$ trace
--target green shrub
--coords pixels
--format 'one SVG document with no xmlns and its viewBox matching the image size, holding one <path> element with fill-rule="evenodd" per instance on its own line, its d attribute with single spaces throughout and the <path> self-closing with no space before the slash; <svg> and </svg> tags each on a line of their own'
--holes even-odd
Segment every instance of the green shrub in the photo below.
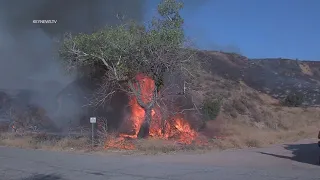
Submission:
<svg viewBox="0 0 320 180">
<path fill-rule="evenodd" d="M 304 95 L 301 93 L 290 93 L 290 95 L 289 93 L 285 99 L 284 98 L 283 105 L 292 107 L 296 107 L 301 106 L 304 100 Z"/>
<path fill-rule="evenodd" d="M 221 109 L 221 100 L 205 100 L 202 108 L 202 112 L 204 116 L 205 121 L 214 120 L 215 120 L 219 113 Z"/>
</svg>

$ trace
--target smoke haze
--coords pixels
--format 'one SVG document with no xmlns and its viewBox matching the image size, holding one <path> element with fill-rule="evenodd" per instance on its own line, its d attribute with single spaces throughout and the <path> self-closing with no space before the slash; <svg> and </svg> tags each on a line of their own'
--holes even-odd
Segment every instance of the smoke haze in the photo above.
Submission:
<svg viewBox="0 0 320 180">
<path fill-rule="evenodd" d="M 66 32 L 88 32 L 105 25 L 112 25 L 120 23 L 115 14 L 126 14 L 126 17 L 140 21 L 143 19 L 143 0 L 134 1 L 126 0 L 33 0 L 24 1 L 22 0 L 2 0 L 0 3 L 0 38 L 1 42 L 0 49 L 1 56 L 0 87 L 3 88 L 11 87 L 30 88 L 28 83 L 24 83 L 26 78 L 50 80 L 56 80 L 60 82 L 64 82 L 64 80 L 57 71 L 57 67 L 54 65 L 57 61 L 53 59 L 54 57 L 53 38 L 58 36 Z M 51 19 L 58 20 L 58 24 L 32 24 L 33 19 Z"/>
<path fill-rule="evenodd" d="M 42 106 L 50 113 L 55 111 L 55 105 L 51 102 L 55 101 L 56 95 L 68 84 L 75 79 L 71 76 L 66 76 L 61 69 L 54 46 L 54 39 L 59 37 L 66 32 L 71 32 L 75 33 L 82 32 L 89 32 L 107 25 L 115 25 L 122 22 L 118 18 L 131 19 L 141 22 L 144 20 L 146 10 L 147 0 L 0 0 L 0 89 L 14 90 L 19 89 L 30 90 L 35 91 L 37 95 L 32 98 L 32 102 Z M 69 113 L 69 116 L 74 116 L 75 111 L 79 111 L 79 105 L 66 106 L 71 109 L 64 109 L 64 113 Z M 186 1 L 186 8 L 194 9 L 206 1 L 201 1 L 198 3 L 190 0 Z M 31 20 L 58 20 L 57 24 L 33 24 Z"/>
<path fill-rule="evenodd" d="M 120 23 L 119 17 L 127 19 L 133 19 L 138 21 L 142 21 L 144 16 L 144 8 L 145 0 L 41 0 L 0 0 L 0 85 L 0 89 L 13 90 L 19 89 L 35 91 L 36 95 L 32 97 L 31 101 L 43 107 L 50 113 L 54 113 L 55 109 L 55 99 L 58 92 L 75 79 L 70 76 L 66 76 L 61 69 L 54 46 L 54 40 L 66 32 L 88 32 L 106 25 L 114 25 Z M 43 20 L 41 19 L 58 20 L 58 24 L 33 24 L 31 20 Z M 70 109 L 63 111 L 71 116 L 77 112 L 80 106 L 70 106 Z"/>
</svg>

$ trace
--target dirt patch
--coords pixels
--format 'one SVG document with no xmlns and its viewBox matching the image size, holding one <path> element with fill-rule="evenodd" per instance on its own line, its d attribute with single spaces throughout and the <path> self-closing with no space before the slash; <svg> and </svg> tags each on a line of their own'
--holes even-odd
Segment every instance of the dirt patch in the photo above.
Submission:
<svg viewBox="0 0 320 180">
<path fill-rule="evenodd" d="M 308 64 L 306 64 L 300 63 L 299 65 L 301 69 L 301 72 L 307 75 L 312 76 L 313 76 L 313 73 Z"/>
</svg>

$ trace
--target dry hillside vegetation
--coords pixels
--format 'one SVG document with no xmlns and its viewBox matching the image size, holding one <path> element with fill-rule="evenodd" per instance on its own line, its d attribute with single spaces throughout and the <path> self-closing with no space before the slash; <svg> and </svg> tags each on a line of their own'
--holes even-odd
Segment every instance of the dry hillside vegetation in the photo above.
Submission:
<svg viewBox="0 0 320 180">
<path fill-rule="evenodd" d="M 291 92 L 298 92 L 305 95 L 304 105 L 309 106 L 318 106 L 320 103 L 320 96 L 318 96 L 320 91 L 320 63 L 316 61 L 301 61 L 286 59 L 249 59 L 243 56 L 237 54 L 205 51 L 197 52 L 197 58 L 205 64 L 204 69 L 214 75 L 217 75 L 229 80 L 236 81 L 242 81 L 250 87 L 254 89 L 267 94 L 277 99 L 283 99 Z"/>
<path fill-rule="evenodd" d="M 124 141 L 117 141 L 119 149 L 130 149 L 129 145 L 134 144 L 135 148 L 134 152 L 155 153 L 166 153 L 179 150 L 212 149 L 238 148 L 247 147 L 258 147 L 288 141 L 293 141 L 305 138 L 314 137 L 320 126 L 320 108 L 316 107 L 286 107 L 281 104 L 281 98 L 277 99 L 258 89 L 247 84 L 248 79 L 240 74 L 245 72 L 245 67 L 249 60 L 241 56 L 232 54 L 233 55 L 217 52 L 212 52 L 202 59 L 204 69 L 197 70 L 195 75 L 197 77 L 193 84 L 192 99 L 197 106 L 201 107 L 205 100 L 221 100 L 221 107 L 216 118 L 207 120 L 202 120 L 207 122 L 203 129 L 198 129 L 201 135 L 205 136 L 209 141 L 204 147 L 195 145 L 181 146 L 173 141 L 157 139 L 143 139 L 130 142 L 130 144 Z M 82 137 L 63 137 L 59 136 L 55 137 L 47 134 L 32 134 L 16 135 L 8 133 L 1 133 L 0 144 L 19 147 L 61 150 L 86 150 L 90 149 L 90 139 Z M 303 65 L 299 65 L 302 73 L 307 74 L 311 76 L 310 69 Z M 108 134 L 108 138 L 115 139 L 115 135 Z M 210 62 L 211 70 L 207 69 L 209 65 L 205 64 Z M 259 73 L 254 75 L 258 77 Z"/>
<path fill-rule="evenodd" d="M 198 80 L 196 84 L 196 89 L 194 93 L 198 98 L 203 99 L 215 97 L 221 97 L 223 101 L 222 106 L 222 110 L 217 118 L 207 123 L 207 127 L 204 132 L 208 135 L 215 135 L 219 134 L 228 138 L 222 143 L 226 143 L 228 147 L 256 147 L 286 141 L 292 141 L 309 137 L 314 137 L 318 131 L 320 123 L 320 108 L 314 107 L 286 107 L 281 104 L 281 98 L 276 99 L 266 92 L 261 91 L 261 88 L 254 86 L 250 87 L 247 83 L 251 84 L 255 78 L 265 82 L 270 81 L 269 77 L 259 77 L 261 73 L 252 74 L 250 80 L 245 71 L 250 72 L 246 66 L 251 62 L 244 57 L 234 54 L 229 54 L 217 52 L 203 52 L 202 57 L 205 53 L 206 61 L 205 59 L 204 64 L 207 69 L 198 74 Z M 310 76 L 312 71 L 306 65 L 302 65 L 301 72 Z M 211 63 L 211 71 L 209 68 L 207 63 Z M 301 73 L 298 71 L 294 71 L 290 73 Z M 313 86 L 319 86 L 316 81 Z M 287 84 L 291 84 L 290 80 Z"/>
<path fill-rule="evenodd" d="M 204 130 L 206 135 L 216 135 L 226 137 L 225 141 L 219 143 L 226 143 L 221 147 L 257 147 L 287 141 L 292 141 L 309 137 L 314 137 L 320 126 L 320 108 L 314 107 L 303 108 L 297 107 L 284 107 L 280 105 L 279 101 L 265 94 L 256 91 L 242 83 L 236 84 L 230 84 L 225 87 L 232 87 L 225 95 L 224 101 L 222 106 L 222 110 L 216 119 L 207 123 L 207 128 Z M 212 91 L 215 95 L 217 91 L 216 89 Z M 207 89 L 210 89 L 209 82 Z"/>
<path fill-rule="evenodd" d="M 204 147 L 193 144 L 182 146 L 174 141 L 157 139 L 139 139 L 129 142 L 116 140 L 116 135 L 109 134 L 107 139 L 117 144 L 116 148 L 108 150 L 120 149 L 125 150 L 131 150 L 125 152 L 142 152 L 152 154 L 161 152 L 166 153 L 179 150 L 200 150 L 233 148 L 254 147 L 258 147 L 288 141 L 293 141 L 305 138 L 314 137 L 320 126 L 320 108 L 314 107 L 286 107 L 282 105 L 280 99 L 276 99 L 265 93 L 255 89 L 255 86 L 251 87 L 246 83 L 246 79 L 240 74 L 236 74 L 243 72 L 248 59 L 238 55 L 232 55 L 218 52 L 214 52 L 210 55 L 213 61 L 208 61 L 208 59 L 202 59 L 204 68 L 197 71 L 195 75 L 197 77 L 193 83 L 192 98 L 195 104 L 200 108 L 205 100 L 221 100 L 221 107 L 216 118 L 207 120 L 204 120 L 206 125 L 197 131 L 208 140 Z M 90 149 L 90 139 L 81 137 L 53 137 L 47 134 L 14 135 L 1 133 L 0 144 L 28 148 L 36 148 L 60 150 L 86 150 Z M 212 69 L 208 71 L 206 63 L 210 63 Z M 129 148 L 134 143 L 135 149 Z M 222 71 L 214 71 L 219 68 Z M 305 73 L 305 69 L 301 72 Z M 259 74 L 254 75 L 259 77 Z"/>
</svg>

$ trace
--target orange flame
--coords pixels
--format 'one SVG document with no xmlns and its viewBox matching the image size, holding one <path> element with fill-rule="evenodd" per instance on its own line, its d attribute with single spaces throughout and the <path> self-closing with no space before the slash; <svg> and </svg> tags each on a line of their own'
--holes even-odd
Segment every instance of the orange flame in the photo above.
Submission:
<svg viewBox="0 0 320 180">
<path fill-rule="evenodd" d="M 170 117 L 164 121 L 161 115 L 160 108 L 155 107 L 152 111 L 152 118 L 150 126 L 150 130 L 149 135 L 153 137 L 165 139 L 173 138 L 177 140 L 182 143 L 188 144 L 192 143 L 195 138 L 196 138 L 197 134 L 191 127 L 189 123 L 184 119 L 183 120 L 182 114 L 179 114 L 174 117 Z M 137 138 L 138 133 L 143 123 L 145 116 L 145 112 L 143 108 L 138 104 L 137 97 L 133 96 L 130 99 L 129 104 L 131 107 L 131 115 L 129 120 L 132 125 L 132 129 L 133 133 L 131 134 L 120 134 L 121 139 L 126 137 L 133 138 Z M 149 77 L 139 73 L 136 77 L 138 83 L 134 84 L 135 88 L 140 88 L 141 95 L 141 99 L 144 103 L 148 103 L 151 101 L 153 93 L 155 86 L 154 80 Z M 108 143 L 107 147 L 108 146 L 112 145 Z"/>
</svg>

